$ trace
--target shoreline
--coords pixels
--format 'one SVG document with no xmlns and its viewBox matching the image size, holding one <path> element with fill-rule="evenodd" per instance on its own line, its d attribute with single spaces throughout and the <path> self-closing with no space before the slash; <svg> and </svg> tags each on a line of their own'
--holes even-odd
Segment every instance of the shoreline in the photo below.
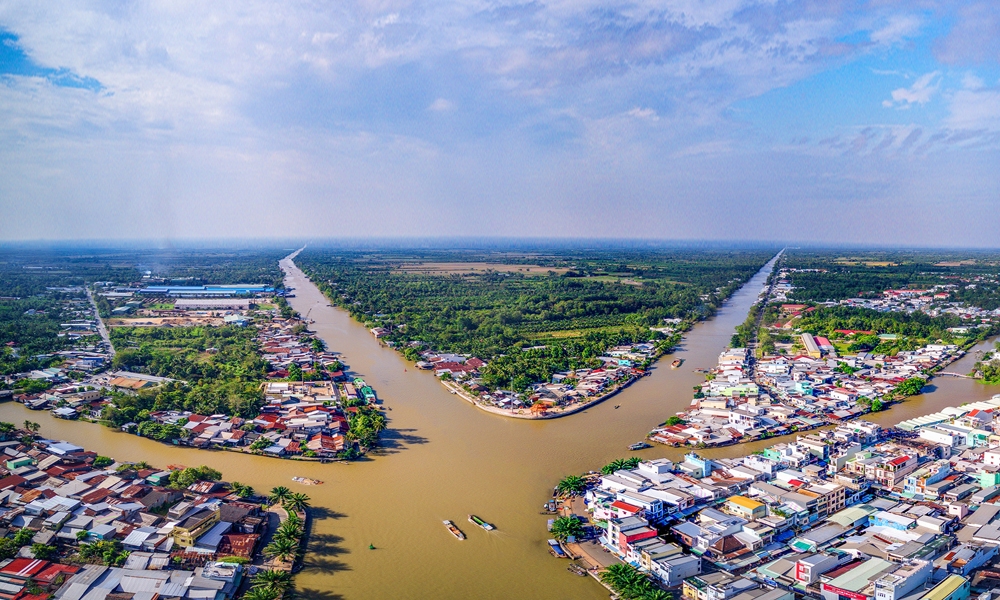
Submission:
<svg viewBox="0 0 1000 600">
<path fill-rule="evenodd" d="M 467 392 L 457 383 L 441 380 L 441 384 L 451 392 L 484 411 L 493 414 L 510 418 L 526 420 L 544 420 L 560 418 L 574 414 L 596 405 L 616 395 L 644 377 L 644 374 L 620 385 L 606 394 L 577 405 L 572 406 L 562 411 L 537 415 L 517 413 L 481 403 Z"/>
</svg>

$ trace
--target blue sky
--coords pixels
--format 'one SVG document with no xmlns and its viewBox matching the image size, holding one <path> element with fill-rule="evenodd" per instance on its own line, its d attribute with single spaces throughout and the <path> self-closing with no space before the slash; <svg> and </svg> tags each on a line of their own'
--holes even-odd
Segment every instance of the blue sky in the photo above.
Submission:
<svg viewBox="0 0 1000 600">
<path fill-rule="evenodd" d="M 527 2 L 380 0 L 353 2 L 116 2 L 44 3 L 10 0 L 0 10 L 0 239 L 173 239 L 199 237 L 507 236 L 806 241 L 922 245 L 1000 246 L 1000 6 L 995 2 L 789 0 L 531 1 Z"/>
</svg>

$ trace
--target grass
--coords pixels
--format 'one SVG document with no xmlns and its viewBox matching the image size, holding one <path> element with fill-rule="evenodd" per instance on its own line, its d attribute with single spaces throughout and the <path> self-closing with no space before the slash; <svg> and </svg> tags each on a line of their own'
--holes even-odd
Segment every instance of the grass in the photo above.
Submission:
<svg viewBox="0 0 1000 600">
<path fill-rule="evenodd" d="M 174 308 L 174 304 L 170 303 L 156 303 L 149 306 L 148 308 L 152 310 L 171 310 Z"/>
<path fill-rule="evenodd" d="M 395 271 L 404 273 L 433 275 L 470 274 L 483 273 L 487 271 L 522 273 L 526 275 L 546 275 L 551 271 L 557 274 L 566 273 L 569 269 L 564 267 L 551 267 L 536 265 L 512 264 L 485 262 L 413 262 L 401 264 Z"/>
<path fill-rule="evenodd" d="M 564 339 L 581 337 L 587 333 L 593 332 L 612 331 L 618 331 L 622 326 L 607 326 L 609 327 L 586 328 L 578 329 L 560 330 L 532 333 L 526 336 L 528 339 L 535 340 Z"/>
</svg>

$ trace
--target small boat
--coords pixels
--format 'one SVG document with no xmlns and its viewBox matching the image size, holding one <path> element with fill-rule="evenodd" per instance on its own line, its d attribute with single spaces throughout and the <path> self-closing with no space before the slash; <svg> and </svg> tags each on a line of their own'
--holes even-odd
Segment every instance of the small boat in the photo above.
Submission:
<svg viewBox="0 0 1000 600">
<path fill-rule="evenodd" d="M 587 572 L 584 568 L 580 566 L 575 564 L 571 564 L 571 565 L 567 567 L 567 570 L 578 576 L 587 576 Z"/>
<path fill-rule="evenodd" d="M 629 446 L 628 449 L 632 451 L 636 451 L 646 449 L 653 446 L 645 442 L 639 442 Z"/>
<path fill-rule="evenodd" d="M 495 529 L 495 526 L 487 522 L 475 515 L 470 514 L 468 517 L 469 522 L 474 524 L 478 526 L 487 531 L 491 531 Z"/>
<path fill-rule="evenodd" d="M 466 538 L 465 534 L 450 520 L 444 520 L 443 523 L 450 533 L 458 539 L 461 540 L 465 540 Z"/>
<path fill-rule="evenodd" d="M 370 542 L 369 546 L 369 550 L 374 550 L 377 548 L 372 544 Z"/>
<path fill-rule="evenodd" d="M 568 556 L 560 545 L 558 541 L 554 539 L 548 539 L 549 551 L 558 558 L 568 558 Z"/>
<path fill-rule="evenodd" d="M 616 405 L 615 404 L 614 409 L 616 409 L 616 410 L 620 408 L 621 405 Z"/>
<path fill-rule="evenodd" d="M 305 485 L 320 485 L 324 482 L 319 480 L 314 479 L 295 476 L 296 477 L 292 477 L 292 481 Z"/>
<path fill-rule="evenodd" d="M 683 361 L 683 359 L 678 358 L 671 362 L 671 368 L 675 369 L 682 365 Z"/>
</svg>

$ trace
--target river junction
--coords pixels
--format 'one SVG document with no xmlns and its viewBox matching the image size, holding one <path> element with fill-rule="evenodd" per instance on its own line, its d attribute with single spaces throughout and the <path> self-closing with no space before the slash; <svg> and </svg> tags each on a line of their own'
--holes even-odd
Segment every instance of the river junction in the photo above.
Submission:
<svg viewBox="0 0 1000 600">
<path fill-rule="evenodd" d="M 685 360 L 681 369 L 670 369 L 664 362 L 617 397 L 614 403 L 601 403 L 565 419 L 522 421 L 489 414 L 452 395 L 429 373 L 417 371 L 341 310 L 334 308 L 291 262 L 285 259 L 286 285 L 296 289 L 290 305 L 314 321 L 311 326 L 330 348 L 341 353 L 356 373 L 375 386 L 388 409 L 391 430 L 384 435 L 385 448 L 351 465 L 293 462 L 252 455 L 169 446 L 93 424 L 67 421 L 11 403 L 0 405 L 0 420 L 18 423 L 29 418 L 42 424 L 41 434 L 66 440 L 117 459 L 162 464 L 208 465 L 220 470 L 226 480 L 237 480 L 264 492 L 280 484 L 311 495 L 314 521 L 304 569 L 295 579 L 300 597 L 321 600 L 375 598 L 477 598 L 604 599 L 608 592 L 590 578 L 575 577 L 547 554 L 545 516 L 538 514 L 553 485 L 564 475 L 584 472 L 630 454 L 626 447 L 643 439 L 650 428 L 689 405 L 693 386 L 705 380 L 696 370 L 711 368 L 762 289 L 769 269 L 763 269 L 725 304 L 714 319 L 695 325 L 674 355 Z M 886 425 L 967 402 L 987 399 L 1000 390 L 962 377 L 937 377 L 923 394 L 867 418 Z M 471 512 L 498 526 L 492 533 L 467 526 L 468 540 L 456 541 L 441 524 L 446 518 L 462 524 Z M 741 456 L 773 444 L 781 438 L 701 451 L 708 457 Z M 687 450 L 660 446 L 636 453 L 643 458 L 678 457 Z M 992 347 L 987 341 L 947 369 L 961 374 L 971 369 L 976 351 Z M 309 477 L 325 481 L 325 485 L 298 489 L 291 476 Z"/>
</svg>

